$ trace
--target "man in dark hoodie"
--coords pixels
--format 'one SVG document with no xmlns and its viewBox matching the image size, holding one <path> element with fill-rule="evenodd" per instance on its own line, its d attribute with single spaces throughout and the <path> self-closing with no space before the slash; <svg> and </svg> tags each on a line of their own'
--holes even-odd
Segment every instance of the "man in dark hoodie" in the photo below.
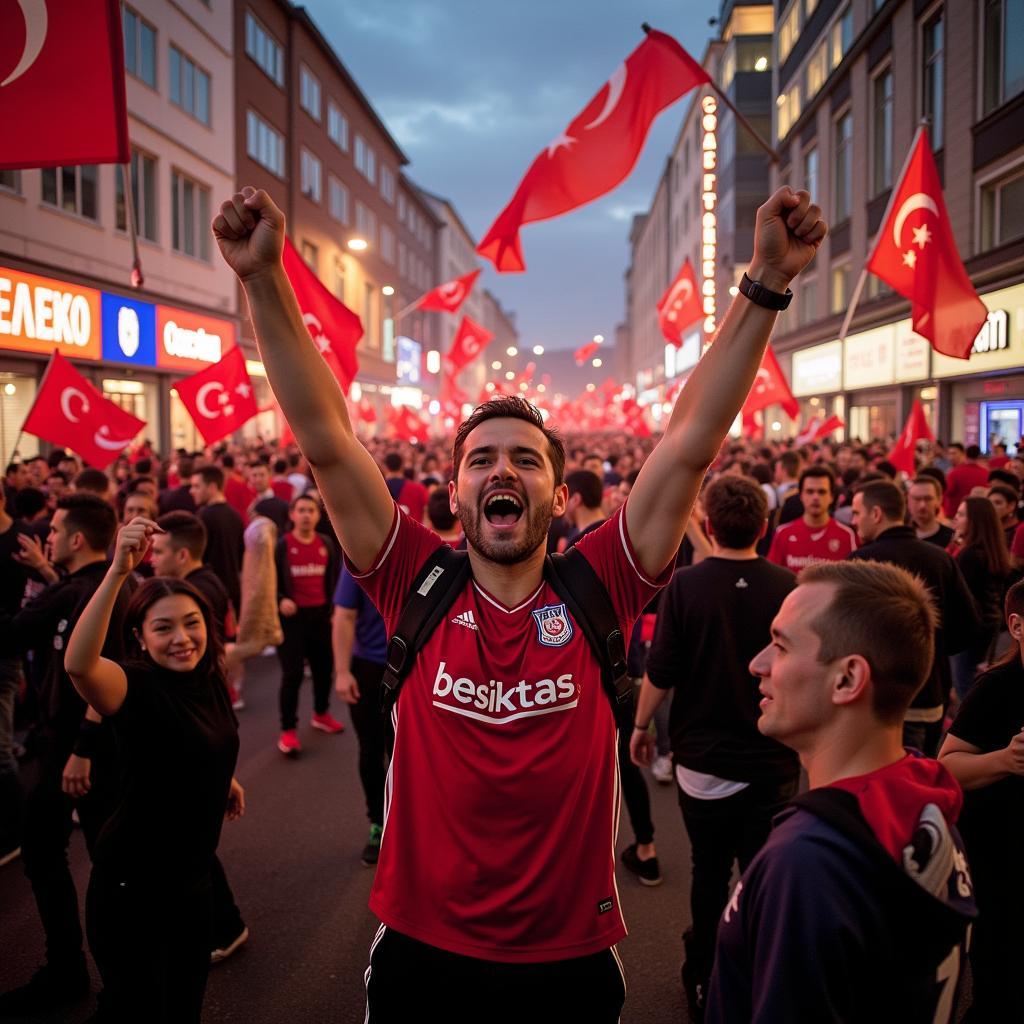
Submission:
<svg viewBox="0 0 1024 1024">
<path fill-rule="evenodd" d="M 851 1022 L 867 1020 L 946 1024 L 953 1019 L 969 924 L 976 915 L 972 883 L 955 823 L 963 801 L 959 785 L 942 765 L 902 746 L 902 716 L 927 676 L 933 655 L 936 613 L 924 583 L 896 566 L 852 561 L 809 566 L 771 624 L 772 643 L 750 662 L 763 694 L 758 730 L 797 751 L 812 788 L 777 817 L 772 835 L 737 883 L 720 923 L 706 1018 L 707 1022 L 777 1021 Z"/>
</svg>

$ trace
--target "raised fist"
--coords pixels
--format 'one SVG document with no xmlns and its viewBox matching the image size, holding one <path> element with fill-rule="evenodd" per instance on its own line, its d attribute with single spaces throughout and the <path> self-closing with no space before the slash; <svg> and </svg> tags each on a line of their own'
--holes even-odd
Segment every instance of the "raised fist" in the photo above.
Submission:
<svg viewBox="0 0 1024 1024">
<path fill-rule="evenodd" d="M 806 190 L 794 191 L 784 185 L 757 210 L 753 258 L 751 262 L 750 278 L 761 281 L 770 290 L 784 291 L 791 280 L 797 276 L 812 259 L 828 230 L 820 208 L 812 203 L 810 195 Z"/>
<path fill-rule="evenodd" d="M 248 279 L 273 270 L 280 265 L 284 239 L 285 218 L 282 212 L 272 201 L 265 191 L 246 186 L 229 200 L 221 204 L 220 211 L 213 221 L 212 230 L 223 258 L 243 283 Z"/>
</svg>

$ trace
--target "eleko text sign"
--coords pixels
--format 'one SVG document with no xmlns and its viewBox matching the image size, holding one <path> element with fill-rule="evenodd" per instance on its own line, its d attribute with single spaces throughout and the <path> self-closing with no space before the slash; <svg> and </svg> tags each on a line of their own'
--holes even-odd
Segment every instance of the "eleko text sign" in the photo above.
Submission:
<svg viewBox="0 0 1024 1024">
<path fill-rule="evenodd" d="M 70 358 L 95 360 L 100 358 L 101 340 L 100 291 L 0 267 L 0 347 L 27 352 L 49 354 L 56 348 Z"/>
<path fill-rule="evenodd" d="M 220 360 L 221 356 L 235 345 L 235 326 L 231 322 L 170 307 L 158 305 L 156 341 L 157 363 L 159 367 L 187 370 L 196 370 Z"/>
</svg>

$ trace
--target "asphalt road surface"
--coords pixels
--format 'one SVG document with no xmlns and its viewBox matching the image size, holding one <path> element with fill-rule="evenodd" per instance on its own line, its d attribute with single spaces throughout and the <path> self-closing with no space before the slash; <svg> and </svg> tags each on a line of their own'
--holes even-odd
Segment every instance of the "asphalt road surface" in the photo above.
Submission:
<svg viewBox="0 0 1024 1024">
<path fill-rule="evenodd" d="M 247 813 L 241 821 L 225 825 L 219 853 L 252 937 L 246 947 L 211 971 L 203 1017 L 204 1024 L 274 1024 L 298 1021 L 308 1024 L 362 1022 L 365 1008 L 363 974 L 377 921 L 367 908 L 373 870 L 360 865 L 360 854 L 368 836 L 365 809 L 358 780 L 356 739 L 350 724 L 340 736 L 326 736 L 307 727 L 312 698 L 308 681 L 303 688 L 300 707 L 302 756 L 292 762 L 276 751 L 278 659 L 269 657 L 250 662 L 241 722 L 241 751 L 237 774 L 247 793 Z M 684 1024 L 688 1019 L 680 980 L 681 934 L 688 922 L 689 850 L 673 786 L 660 786 L 650 780 L 652 806 L 664 885 L 646 888 L 620 866 L 619 887 L 630 934 L 620 947 L 629 989 L 622 1024 Z M 23 983 L 42 960 L 43 939 L 30 889 L 19 860 L 0 869 L 0 991 Z M 95 1008 L 93 997 L 55 1016 L 22 1019 L 25 1024 L 81 1024 Z M 72 836 L 71 862 L 82 901 L 89 868 L 82 836 Z M 624 808 L 620 828 L 620 848 L 634 841 Z M 335 696 L 331 710 L 348 724 L 347 710 Z"/>
</svg>

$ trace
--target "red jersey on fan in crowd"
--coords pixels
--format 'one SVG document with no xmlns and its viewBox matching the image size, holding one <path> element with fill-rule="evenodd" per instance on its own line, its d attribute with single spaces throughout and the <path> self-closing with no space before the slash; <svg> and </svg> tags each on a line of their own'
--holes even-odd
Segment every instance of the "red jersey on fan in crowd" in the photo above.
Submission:
<svg viewBox="0 0 1024 1024">
<path fill-rule="evenodd" d="M 385 480 L 389 491 L 401 510 L 419 523 L 424 522 L 424 514 L 429 497 L 429 493 L 424 485 L 412 480 L 396 477 L 390 477 Z"/>
<path fill-rule="evenodd" d="M 506 607 L 471 580 L 419 654 L 392 713 L 396 741 L 386 790 L 385 829 L 369 907 L 386 925 L 419 941 L 465 956 L 508 962 L 552 961 L 589 955 L 611 947 L 626 935 L 614 874 L 615 840 L 619 803 L 616 727 L 596 657 L 559 596 L 544 582 L 516 608 Z M 368 573 L 347 566 L 383 615 L 389 635 L 394 631 L 411 585 L 426 559 L 441 543 L 437 535 L 397 510 L 388 538 Z M 671 563 L 655 582 L 639 570 L 621 510 L 576 545 L 606 586 L 626 636 L 654 593 L 671 578 Z"/>
<path fill-rule="evenodd" d="M 801 570 L 811 564 L 826 561 L 842 561 L 857 548 L 857 539 L 852 529 L 830 518 L 825 526 L 818 528 L 809 527 L 801 518 L 784 524 L 778 528 L 773 538 L 768 557 L 770 561 L 799 575 Z"/>
<path fill-rule="evenodd" d="M 231 472 L 225 473 L 224 492 L 225 500 L 241 517 L 244 523 L 248 523 L 250 518 L 248 512 L 250 506 L 256 497 L 256 492 L 238 476 Z"/>
<path fill-rule="evenodd" d="M 943 501 L 943 511 L 948 518 L 953 518 L 961 502 L 970 495 L 975 487 L 988 487 L 988 469 L 977 462 L 966 461 L 951 469 L 947 477 L 946 491 Z"/>
<path fill-rule="evenodd" d="M 316 534 L 311 542 L 306 543 L 302 541 L 292 532 L 286 535 L 286 557 L 292 592 L 292 598 L 299 608 L 323 606 L 328 598 L 325 594 L 324 579 L 327 572 L 329 557 L 326 543 L 320 534 Z"/>
</svg>

